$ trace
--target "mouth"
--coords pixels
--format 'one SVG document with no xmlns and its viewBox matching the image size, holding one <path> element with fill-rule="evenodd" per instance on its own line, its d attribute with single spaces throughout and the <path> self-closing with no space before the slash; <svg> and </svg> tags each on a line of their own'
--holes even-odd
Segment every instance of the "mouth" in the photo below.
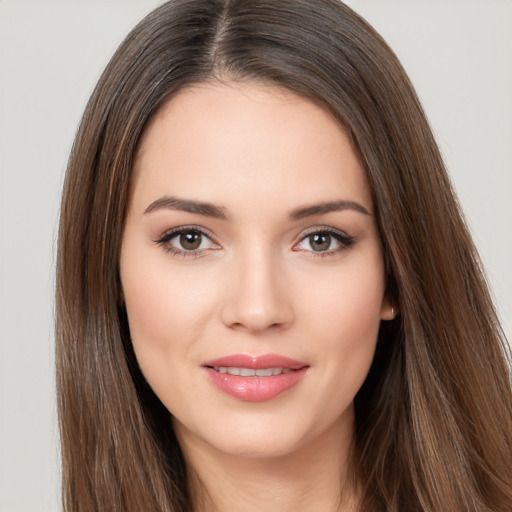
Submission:
<svg viewBox="0 0 512 512">
<path fill-rule="evenodd" d="M 257 369 L 238 367 L 208 367 L 222 374 L 226 374 L 245 377 L 268 377 L 275 376 L 291 372 L 293 370 L 286 368 L 280 368 L 278 367 L 262 369 Z"/>
<path fill-rule="evenodd" d="M 268 372 L 270 370 L 280 370 L 280 373 L 297 370 L 309 365 L 306 363 L 284 356 L 276 354 L 265 354 L 257 356 L 253 356 L 246 354 L 233 354 L 204 362 L 202 366 L 212 368 L 219 372 L 222 369 L 233 369 L 235 372 L 237 369 L 246 371 L 251 370 L 264 370 Z M 251 374 L 246 376 L 255 376 Z M 263 376 L 271 376 L 269 375 L 260 375 Z M 235 373 L 233 375 L 240 375 Z"/>
<path fill-rule="evenodd" d="M 270 400 L 291 389 L 304 378 L 310 366 L 305 363 L 282 356 L 271 354 L 254 357 L 243 354 L 237 354 L 205 362 L 202 366 L 208 375 L 210 383 L 218 390 L 239 400 L 259 402 Z"/>
</svg>

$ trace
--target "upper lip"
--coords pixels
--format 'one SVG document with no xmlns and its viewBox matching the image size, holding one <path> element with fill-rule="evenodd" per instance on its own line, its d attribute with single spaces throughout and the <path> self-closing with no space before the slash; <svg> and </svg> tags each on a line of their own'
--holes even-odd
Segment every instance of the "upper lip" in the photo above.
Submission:
<svg viewBox="0 0 512 512">
<path fill-rule="evenodd" d="M 245 354 L 234 354 L 206 361 L 201 365 L 205 367 L 234 367 L 254 369 L 256 370 L 270 368 L 284 368 L 292 370 L 297 370 L 309 365 L 306 363 L 283 356 L 275 354 L 266 354 L 258 356 L 253 356 Z"/>
</svg>

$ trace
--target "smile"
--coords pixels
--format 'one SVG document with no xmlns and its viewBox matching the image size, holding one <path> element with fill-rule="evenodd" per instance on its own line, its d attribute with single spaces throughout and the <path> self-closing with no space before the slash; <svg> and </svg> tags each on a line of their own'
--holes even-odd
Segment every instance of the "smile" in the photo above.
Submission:
<svg viewBox="0 0 512 512">
<path fill-rule="evenodd" d="M 211 385 L 221 393 L 243 401 L 258 402 L 268 401 L 295 387 L 307 375 L 310 368 L 309 364 L 276 354 L 266 354 L 258 356 L 252 356 L 245 354 L 234 354 L 205 362 L 201 365 L 205 372 Z"/>
<path fill-rule="evenodd" d="M 213 369 L 219 373 L 245 377 L 268 377 L 280 375 L 286 373 L 288 373 L 293 370 L 286 368 L 282 368 L 278 367 L 262 369 L 256 369 L 240 367 L 213 367 Z"/>
</svg>

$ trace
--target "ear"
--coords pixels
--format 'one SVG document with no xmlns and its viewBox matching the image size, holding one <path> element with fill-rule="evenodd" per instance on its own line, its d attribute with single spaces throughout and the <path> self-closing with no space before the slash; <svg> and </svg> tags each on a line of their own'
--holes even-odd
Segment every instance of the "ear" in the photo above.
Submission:
<svg viewBox="0 0 512 512">
<path fill-rule="evenodd" d="M 387 296 L 385 296 L 382 304 L 380 316 L 381 320 L 393 320 L 398 313 L 398 308 L 393 303 L 391 299 Z"/>
</svg>

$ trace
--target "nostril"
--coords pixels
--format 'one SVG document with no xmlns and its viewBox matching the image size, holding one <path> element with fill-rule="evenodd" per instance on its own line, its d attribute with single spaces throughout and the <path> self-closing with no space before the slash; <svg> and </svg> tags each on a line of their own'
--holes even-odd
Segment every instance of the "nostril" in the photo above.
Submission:
<svg viewBox="0 0 512 512">
<path fill-rule="evenodd" d="M 268 323 L 264 321 L 259 322 L 254 319 L 249 320 L 251 321 L 243 322 L 234 322 L 227 326 L 234 330 L 253 332 L 266 331 L 279 331 L 285 327 L 285 323 L 278 322 Z"/>
<path fill-rule="evenodd" d="M 224 296 L 221 312 L 222 322 L 228 327 L 234 330 L 253 332 L 268 331 L 276 332 L 293 322 L 293 312 L 292 301 L 290 297 L 279 293 L 279 288 L 276 283 L 276 279 L 267 278 L 265 281 L 269 286 L 262 286 L 261 279 L 256 281 L 253 274 L 251 280 L 237 280 L 237 286 Z"/>
</svg>

